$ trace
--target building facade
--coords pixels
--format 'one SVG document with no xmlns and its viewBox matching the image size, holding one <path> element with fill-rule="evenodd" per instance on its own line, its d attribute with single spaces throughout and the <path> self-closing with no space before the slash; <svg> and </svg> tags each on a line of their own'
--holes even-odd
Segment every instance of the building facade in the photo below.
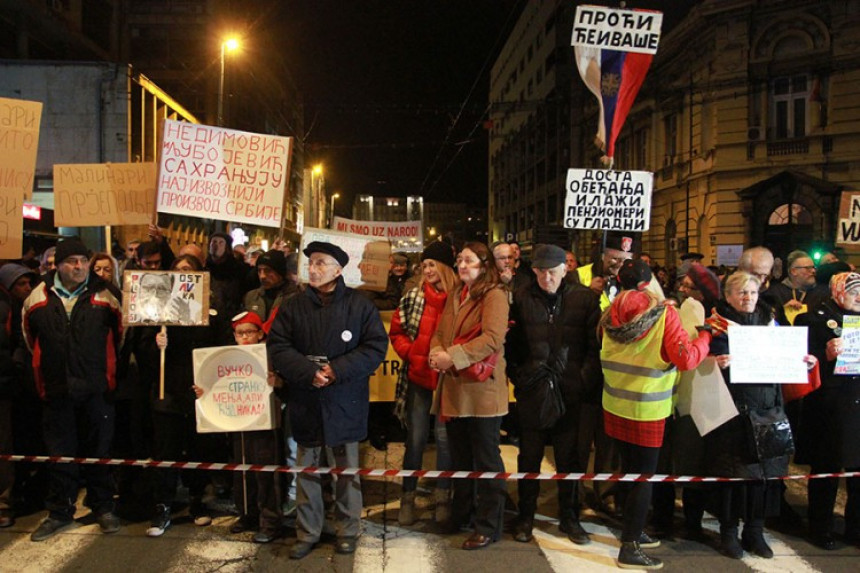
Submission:
<svg viewBox="0 0 860 573">
<path fill-rule="evenodd" d="M 739 247 L 765 245 L 782 257 L 795 248 L 827 247 L 835 239 L 837 210 L 841 192 L 860 185 L 860 109 L 855 105 L 860 66 L 857 36 L 860 31 L 860 3 L 856 0 L 703 0 L 676 26 L 663 34 L 657 54 L 616 145 L 615 169 L 653 171 L 654 185 L 650 230 L 642 236 L 642 248 L 666 266 L 674 266 L 683 251 L 702 252 L 707 264 L 731 263 L 730 256 Z M 540 164 L 540 153 L 531 154 L 530 142 L 542 139 L 536 112 L 513 124 L 502 123 L 490 149 L 490 233 L 513 232 L 519 237 L 538 226 L 541 217 L 558 224 L 562 208 L 558 203 L 553 213 L 545 207 L 553 193 L 563 196 L 566 167 L 599 167 L 600 152 L 592 142 L 597 127 L 597 103 L 576 75 L 571 78 L 570 112 L 566 120 L 570 134 L 570 162 L 558 168 L 552 189 L 543 190 L 534 176 L 507 167 L 517 156 L 505 152 L 507 141 L 519 141 L 520 162 Z M 553 21 L 569 45 L 572 16 L 564 6 L 554 11 L 537 3 L 526 8 L 515 33 L 526 21 L 534 39 Z M 518 55 L 502 55 L 493 70 L 513 69 L 509 62 L 528 61 L 529 42 L 510 37 L 508 44 Z M 599 240 L 598 233 L 577 232 L 570 235 L 578 252 L 586 257 Z M 565 67 L 571 68 L 572 47 L 567 45 Z"/>
</svg>

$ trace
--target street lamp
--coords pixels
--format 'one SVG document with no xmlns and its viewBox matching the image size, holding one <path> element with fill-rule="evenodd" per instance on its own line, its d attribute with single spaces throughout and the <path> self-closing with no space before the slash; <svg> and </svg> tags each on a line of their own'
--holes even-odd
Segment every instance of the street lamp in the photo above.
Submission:
<svg viewBox="0 0 860 573">
<path fill-rule="evenodd" d="M 225 56 L 226 52 L 232 52 L 239 48 L 239 41 L 235 38 L 230 37 L 222 41 L 220 48 L 220 72 L 218 98 L 217 121 L 217 126 L 223 126 L 223 120 L 224 94 L 225 72 Z"/>
<path fill-rule="evenodd" d="M 331 214 L 329 227 L 332 227 L 333 223 L 334 216 L 335 210 L 335 201 L 340 197 L 340 193 L 334 193 L 331 198 Z"/>
</svg>

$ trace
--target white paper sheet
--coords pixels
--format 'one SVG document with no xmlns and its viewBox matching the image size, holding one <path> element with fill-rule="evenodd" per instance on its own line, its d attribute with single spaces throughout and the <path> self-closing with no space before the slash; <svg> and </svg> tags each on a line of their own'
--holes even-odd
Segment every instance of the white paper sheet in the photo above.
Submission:
<svg viewBox="0 0 860 573">
<path fill-rule="evenodd" d="M 807 364 L 802 360 L 808 354 L 807 327 L 783 327 L 730 325 L 728 330 L 731 377 L 731 383 L 807 383 L 808 379 Z"/>
</svg>

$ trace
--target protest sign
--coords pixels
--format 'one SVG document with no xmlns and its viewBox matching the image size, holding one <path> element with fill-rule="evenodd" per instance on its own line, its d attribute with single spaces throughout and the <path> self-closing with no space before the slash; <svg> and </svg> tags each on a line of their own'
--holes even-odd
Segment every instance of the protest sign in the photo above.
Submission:
<svg viewBox="0 0 860 573">
<path fill-rule="evenodd" d="M 844 191 L 841 196 L 837 225 L 837 231 L 835 243 L 852 252 L 860 251 L 860 192 L 848 191 Z"/>
<path fill-rule="evenodd" d="M 575 14 L 571 45 L 636 53 L 655 54 L 658 48 L 663 14 L 658 11 L 618 9 L 592 5 L 578 5 Z"/>
<path fill-rule="evenodd" d="M 292 138 L 251 133 L 203 125 L 164 120 L 158 178 L 158 190 L 157 203 L 159 212 L 246 223 L 269 227 L 279 227 L 281 223 L 284 190 L 289 180 L 289 162 Z"/>
<path fill-rule="evenodd" d="M 15 99 L 0 98 L 0 258 L 9 259 L 17 259 L 21 257 L 23 240 L 23 201 L 32 197 L 42 107 L 42 103 Z"/>
<path fill-rule="evenodd" d="M 132 270 L 123 272 L 123 326 L 160 325 L 202 326 L 209 324 L 209 286 L 210 276 L 208 272 L 189 272 Z"/>
<path fill-rule="evenodd" d="M 333 220 L 332 229 L 341 232 L 368 237 L 378 240 L 386 240 L 390 242 L 392 250 L 407 252 L 421 252 L 423 248 L 423 227 L 421 221 L 402 221 L 398 222 L 382 221 L 359 221 L 336 216 Z"/>
<path fill-rule="evenodd" d="M 306 227 L 301 242 L 299 262 L 299 277 L 302 282 L 308 283 L 308 261 L 303 252 L 309 243 L 316 241 L 327 242 L 335 244 L 345 251 L 349 257 L 349 261 L 342 274 L 347 286 L 371 290 L 382 291 L 386 289 L 390 265 L 389 260 L 391 249 L 388 241 L 375 239 L 342 232 Z"/>
<path fill-rule="evenodd" d="M 621 171 L 594 169 L 569 169 L 566 181 L 564 227 L 578 229 L 633 231 L 647 231 L 650 227 L 651 196 L 653 181 L 653 174 L 649 172 L 635 171 Z"/>
<path fill-rule="evenodd" d="M 265 344 L 247 345 L 193 349 L 194 384 L 203 389 L 203 394 L 195 403 L 198 433 L 231 432 L 258 430 L 269 430 L 277 427 L 280 414 L 272 388 L 267 382 L 268 366 Z"/>
<path fill-rule="evenodd" d="M 842 330 L 840 335 L 842 340 L 842 350 L 838 356 L 834 370 L 834 373 L 838 375 L 856 375 L 860 374 L 860 316 L 845 315 L 843 318 Z M 833 328 L 839 328 L 835 324 Z"/>
<path fill-rule="evenodd" d="M 117 163 L 113 164 L 54 164 L 54 216 L 56 225 L 74 227 L 117 225 L 147 225 L 152 223 L 155 213 L 156 163 Z"/>
<path fill-rule="evenodd" d="M 775 383 L 779 384 L 808 383 L 808 369 L 804 358 L 807 354 L 807 327 L 745 326 L 730 324 L 728 330 L 729 352 L 731 359 L 731 383 Z"/>
</svg>

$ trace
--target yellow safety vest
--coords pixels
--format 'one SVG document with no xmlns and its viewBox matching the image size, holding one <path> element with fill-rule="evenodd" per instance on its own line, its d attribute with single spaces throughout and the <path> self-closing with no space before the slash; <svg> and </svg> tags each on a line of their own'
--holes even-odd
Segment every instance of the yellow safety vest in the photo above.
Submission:
<svg viewBox="0 0 860 573">
<path fill-rule="evenodd" d="M 603 408 L 614 415 L 627 419 L 639 421 L 654 421 L 669 417 L 672 411 L 674 387 L 680 378 L 680 374 L 672 363 L 664 361 L 661 355 L 662 342 L 665 329 L 666 313 L 664 312 L 658 321 L 644 337 L 626 344 L 613 341 L 604 333 L 601 354 L 602 369 L 604 374 Z"/>
<path fill-rule="evenodd" d="M 581 266 L 576 269 L 579 276 L 580 284 L 586 287 L 590 286 L 593 276 L 593 262 L 592 264 Z M 611 302 L 608 297 L 604 289 L 600 296 L 600 306 L 601 312 L 610 306 Z"/>
</svg>

